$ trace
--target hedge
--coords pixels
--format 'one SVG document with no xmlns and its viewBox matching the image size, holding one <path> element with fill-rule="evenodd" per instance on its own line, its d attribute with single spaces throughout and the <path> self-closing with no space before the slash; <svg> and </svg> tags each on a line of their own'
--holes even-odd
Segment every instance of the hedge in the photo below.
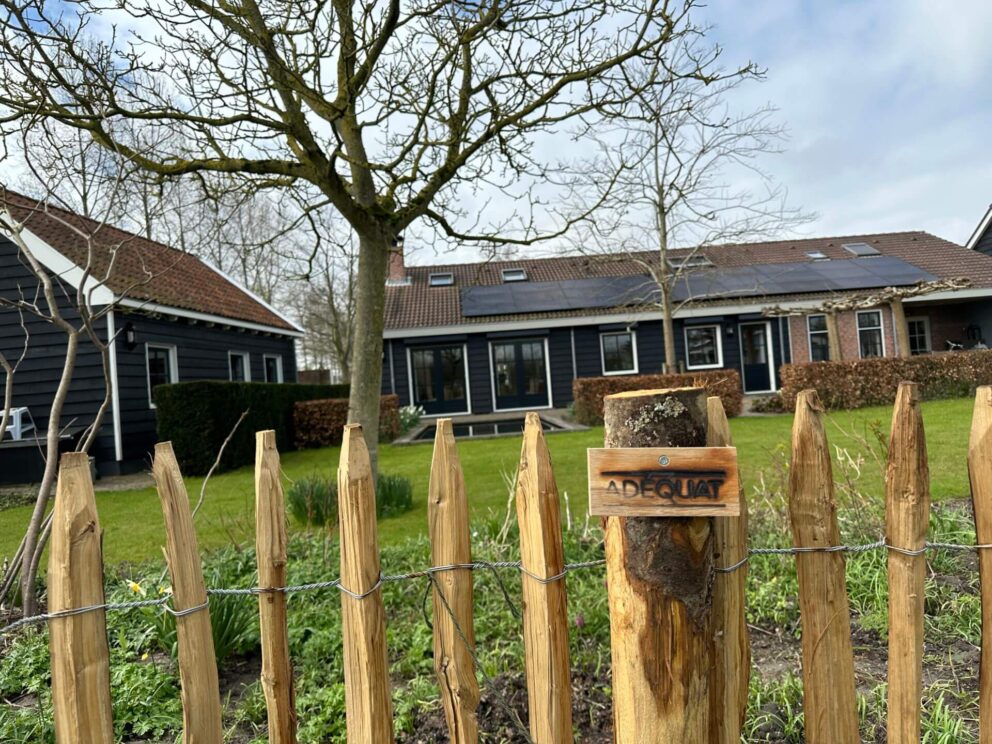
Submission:
<svg viewBox="0 0 992 744">
<path fill-rule="evenodd" d="M 992 349 L 923 355 L 906 358 L 880 358 L 859 360 L 815 362 L 783 365 L 781 369 L 783 403 L 788 410 L 794 410 L 796 397 L 801 390 L 816 389 L 824 406 L 830 409 L 851 409 L 875 405 L 888 405 L 894 402 L 898 384 L 904 380 L 918 383 L 923 399 L 933 399 L 971 396 L 978 386 L 992 384 Z"/>
<path fill-rule="evenodd" d="M 735 370 L 722 369 L 695 373 L 624 376 L 613 376 L 578 378 L 573 381 L 573 392 L 575 419 L 580 423 L 588 425 L 598 425 L 603 423 L 603 398 L 607 395 L 631 390 L 672 388 L 691 386 L 703 386 L 708 394 L 719 396 L 729 417 L 738 416 L 742 411 L 743 397 L 739 373 Z"/>
<path fill-rule="evenodd" d="M 274 428 L 280 449 L 291 449 L 293 441 L 293 405 L 296 401 L 348 395 L 349 385 L 315 385 L 214 381 L 196 381 L 157 386 L 152 393 L 156 407 L 158 441 L 171 441 L 184 473 L 190 475 L 203 475 L 210 469 L 223 443 L 244 411 L 249 411 L 225 449 L 217 471 L 225 471 L 253 463 L 255 455 L 255 431 Z"/>
<path fill-rule="evenodd" d="M 348 407 L 348 399 L 323 399 L 295 402 L 293 415 L 295 436 L 294 443 L 298 449 L 339 445 L 342 440 L 343 428 L 347 421 Z M 399 400 L 397 395 L 385 395 L 381 397 L 380 412 L 379 437 L 380 441 L 390 441 L 400 434 Z"/>
</svg>

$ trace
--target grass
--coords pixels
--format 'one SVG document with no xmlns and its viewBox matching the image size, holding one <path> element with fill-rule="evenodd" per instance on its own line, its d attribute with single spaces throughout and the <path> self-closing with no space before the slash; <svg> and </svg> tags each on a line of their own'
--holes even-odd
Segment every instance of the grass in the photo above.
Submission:
<svg viewBox="0 0 992 744">
<path fill-rule="evenodd" d="M 155 489 L 148 489 L 99 493 L 97 497 L 107 563 L 160 559 L 165 532 Z M 923 403 L 929 450 L 933 497 L 937 500 L 967 496 L 966 455 L 972 405 L 970 398 Z M 507 500 L 507 480 L 512 478 L 519 457 L 520 439 L 512 437 L 488 440 L 463 440 L 458 443 L 474 522 L 503 515 Z M 233 542 L 253 541 L 253 473 L 250 467 L 215 476 L 208 483 L 205 502 L 196 520 L 201 548 L 214 548 Z M 731 422 L 744 484 L 749 489 L 782 467 L 788 456 L 791 415 L 737 418 Z M 380 450 L 381 472 L 407 476 L 414 484 L 414 508 L 407 513 L 380 521 L 380 541 L 389 545 L 426 530 L 426 494 L 432 447 L 430 443 L 402 446 L 383 445 Z M 571 511 L 579 520 L 584 516 L 586 500 L 586 448 L 602 446 L 602 428 L 585 431 L 552 434 L 548 439 L 560 492 L 568 494 Z M 877 444 L 877 437 L 888 435 L 890 408 L 881 407 L 829 414 L 827 428 L 831 444 L 857 454 L 868 450 L 864 442 Z M 317 472 L 333 477 L 339 454 L 338 448 L 285 453 L 281 461 L 286 479 L 295 480 Z M 0 557 L 13 555 L 30 513 L 29 507 L 15 507 L 0 512 Z M 882 503 L 882 466 L 870 459 L 864 463 L 859 487 Z M 202 478 L 188 478 L 187 487 L 194 502 L 200 493 Z"/>
</svg>

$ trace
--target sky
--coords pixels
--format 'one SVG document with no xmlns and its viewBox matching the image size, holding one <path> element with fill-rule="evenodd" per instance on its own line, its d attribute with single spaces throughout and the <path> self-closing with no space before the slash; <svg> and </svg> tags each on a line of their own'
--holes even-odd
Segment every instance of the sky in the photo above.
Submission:
<svg viewBox="0 0 992 744">
<path fill-rule="evenodd" d="M 702 14 L 713 27 L 712 37 L 723 45 L 728 66 L 750 60 L 767 69 L 766 81 L 745 91 L 752 104 L 771 103 L 791 133 L 784 153 L 766 156 L 762 165 L 789 189 L 790 201 L 820 216 L 801 230 L 806 235 L 833 235 L 922 229 L 961 244 L 965 243 L 992 200 L 992 4 L 989 0 L 896 0 L 794 2 L 783 0 L 712 0 Z"/>
</svg>

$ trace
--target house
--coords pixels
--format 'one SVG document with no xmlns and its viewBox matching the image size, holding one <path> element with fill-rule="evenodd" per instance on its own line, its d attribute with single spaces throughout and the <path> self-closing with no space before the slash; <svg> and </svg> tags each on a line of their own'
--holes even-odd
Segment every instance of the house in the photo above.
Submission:
<svg viewBox="0 0 992 744">
<path fill-rule="evenodd" d="M 76 291 L 81 285 L 95 314 L 107 309 L 94 324 L 98 337 L 109 342 L 109 376 L 113 382 L 111 404 L 91 451 L 103 475 L 134 471 L 146 465 L 156 439 L 152 389 L 159 384 L 206 379 L 276 382 L 296 381 L 295 339 L 303 334 L 298 326 L 266 302 L 202 260 L 171 247 L 51 206 L 41 207 L 36 200 L 7 191 L 0 195 L 16 221 L 24 223 L 23 241 L 55 283 L 61 313 L 77 324 Z M 0 308 L 0 350 L 9 360 L 16 360 L 28 335 L 27 354 L 14 376 L 13 406 L 27 408 L 38 432 L 46 431 L 52 402 L 66 354 L 66 334 L 29 312 L 22 315 L 8 306 Z M 77 434 L 92 423 L 105 394 L 104 369 L 98 347 L 83 338 L 61 424 Z M 24 254 L 13 241 L 10 226 L 0 222 L 0 298 L 35 298 L 39 283 Z M 7 440 L 1 447 L 16 446 Z"/>
<path fill-rule="evenodd" d="M 992 258 L 921 231 L 709 246 L 697 251 L 670 251 L 669 262 L 693 261 L 696 267 L 676 289 L 675 346 L 683 370 L 738 369 L 746 393 L 768 393 L 780 388 L 780 364 L 824 360 L 830 357 L 829 327 L 836 320 L 835 348 L 844 359 L 936 352 L 975 345 L 992 337 Z M 420 404 L 429 415 L 455 415 L 566 407 L 572 400 L 572 382 L 576 377 L 657 373 L 663 369 L 663 336 L 656 289 L 638 262 L 577 256 L 432 266 L 406 266 L 400 247 L 391 258 L 387 285 L 383 391 L 399 395 L 402 404 Z M 970 286 L 904 299 L 908 349 L 899 349 L 896 317 L 888 305 L 838 312 L 830 318 L 817 310 L 822 303 L 887 287 L 902 287 L 965 276 Z M 771 317 L 765 313 L 773 305 L 793 314 Z"/>
</svg>

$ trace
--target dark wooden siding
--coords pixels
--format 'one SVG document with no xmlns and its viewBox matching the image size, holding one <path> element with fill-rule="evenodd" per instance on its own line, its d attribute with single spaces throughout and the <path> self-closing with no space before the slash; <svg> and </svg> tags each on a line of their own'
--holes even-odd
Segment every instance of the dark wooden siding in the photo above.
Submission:
<svg viewBox="0 0 992 744">
<path fill-rule="evenodd" d="M 990 226 L 978 239 L 975 245 L 975 250 L 986 255 L 992 256 L 992 226 Z"/>
<path fill-rule="evenodd" d="M 551 377 L 551 400 L 552 406 L 558 408 L 568 406 L 572 401 L 572 378 L 571 332 L 569 328 L 553 328 L 550 332 L 548 340 L 550 379 Z"/>
<path fill-rule="evenodd" d="M 197 323 L 193 324 L 183 319 L 152 318 L 138 313 L 126 314 L 118 310 L 115 316 L 119 330 L 131 322 L 136 335 L 134 348 L 129 349 L 122 341 L 118 343 L 117 358 L 121 425 L 123 434 L 124 460 L 146 460 L 155 443 L 155 417 L 149 403 L 146 361 L 146 344 L 163 344 L 176 346 L 179 381 L 208 380 L 229 380 L 228 352 L 248 352 L 252 381 L 265 381 L 263 356 L 269 354 L 282 356 L 284 382 L 296 382 L 295 346 L 292 338 Z"/>
<path fill-rule="evenodd" d="M 27 354 L 15 373 L 13 406 L 27 406 L 39 432 L 47 430 L 51 409 L 51 403 L 61 378 L 67 347 L 66 334 L 51 323 L 25 311 L 22 318 L 15 309 L 0 308 L 0 350 L 12 364 L 23 351 L 26 329 L 29 337 Z M 92 423 L 105 394 L 102 360 L 99 352 L 85 335 L 81 338 L 69 394 L 63 410 L 61 426 L 85 427 Z M 47 309 L 43 299 L 37 294 L 38 280 L 23 261 L 16 246 L 10 241 L 0 238 L 0 296 L 12 300 L 23 298 L 36 302 L 43 311 Z M 101 461 L 114 460 L 112 413 L 108 410 L 99 436 L 91 453 Z M 65 319 L 78 327 L 81 319 L 70 300 L 73 290 L 61 287 L 57 293 L 60 311 Z M 96 323 L 96 332 L 106 340 L 106 322 L 102 319 Z"/>
</svg>

